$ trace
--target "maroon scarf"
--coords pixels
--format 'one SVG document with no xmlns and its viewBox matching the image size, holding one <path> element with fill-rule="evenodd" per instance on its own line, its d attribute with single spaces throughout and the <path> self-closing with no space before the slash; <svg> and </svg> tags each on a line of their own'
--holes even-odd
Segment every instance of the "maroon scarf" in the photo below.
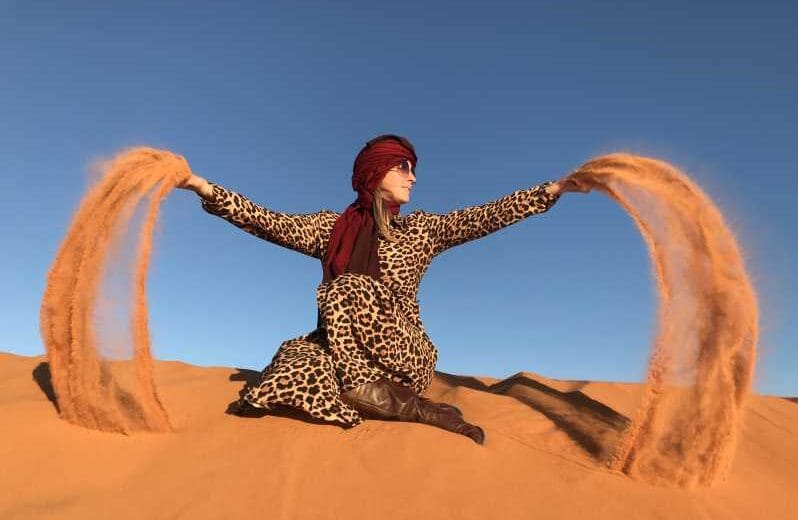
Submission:
<svg viewBox="0 0 798 520">
<path fill-rule="evenodd" d="M 404 159 L 411 161 L 414 167 L 417 163 L 417 157 L 411 144 L 403 138 L 391 135 L 378 137 L 371 141 L 360 151 L 353 165 L 352 188 L 358 193 L 358 197 L 339 217 L 333 226 L 323 263 L 323 284 L 348 271 L 349 272 L 365 274 L 379 280 L 380 275 L 377 251 L 377 227 L 372 214 L 373 200 L 372 193 L 379 185 L 389 170 L 397 165 Z M 399 214 L 399 204 L 385 201 L 392 216 Z"/>
</svg>

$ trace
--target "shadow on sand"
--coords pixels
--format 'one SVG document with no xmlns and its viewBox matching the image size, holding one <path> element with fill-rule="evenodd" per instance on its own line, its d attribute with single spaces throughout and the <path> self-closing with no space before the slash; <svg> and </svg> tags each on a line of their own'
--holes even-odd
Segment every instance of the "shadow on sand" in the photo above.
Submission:
<svg viewBox="0 0 798 520">
<path fill-rule="evenodd" d="M 627 417 L 578 390 L 560 391 L 524 374 L 516 375 L 489 386 L 473 377 L 436 372 L 434 376 L 450 387 L 465 387 L 473 390 L 512 397 L 544 415 L 591 456 L 598 460 L 604 459 L 611 451 L 630 422 Z M 228 405 L 225 413 L 242 417 L 254 418 L 268 416 L 290 418 L 312 424 L 329 424 L 312 417 L 303 411 L 289 406 L 276 406 L 270 411 L 242 405 L 245 393 L 260 382 L 260 371 L 238 368 L 229 376 L 229 380 L 244 383 L 239 393 L 239 398 Z M 48 362 L 40 362 L 32 372 L 32 377 L 58 413 L 59 408 L 52 384 L 50 368 Z M 798 398 L 783 398 L 798 405 Z"/>
<path fill-rule="evenodd" d="M 48 362 L 41 362 L 36 366 L 32 372 L 32 377 L 46 397 L 52 404 L 57 412 L 60 412 L 56 396 L 53 389 L 50 368 Z"/>
<path fill-rule="evenodd" d="M 578 390 L 560 391 L 525 374 L 519 374 L 488 386 L 476 378 L 436 372 L 434 376 L 450 387 L 465 387 L 473 390 L 512 397 L 547 417 L 589 455 L 599 461 L 606 459 L 631 421 L 610 407 L 590 397 Z M 286 406 L 267 411 L 249 406 L 242 406 L 242 398 L 248 390 L 259 383 L 260 372 L 238 368 L 236 373 L 230 375 L 230 380 L 245 383 L 239 393 L 239 399 L 229 404 L 226 413 L 244 417 L 276 416 L 290 418 L 313 424 L 328 424 L 307 415 L 304 411 Z"/>
<path fill-rule="evenodd" d="M 458 376 L 436 372 L 438 378 L 451 387 L 460 386 L 484 392 L 512 397 L 544 415 L 586 452 L 595 459 L 601 461 L 611 454 L 621 435 L 630 423 L 630 419 L 578 390 L 568 391 L 560 391 L 525 374 L 519 374 L 498 382 L 492 385 L 487 385 L 475 378 L 467 376 Z"/>
</svg>

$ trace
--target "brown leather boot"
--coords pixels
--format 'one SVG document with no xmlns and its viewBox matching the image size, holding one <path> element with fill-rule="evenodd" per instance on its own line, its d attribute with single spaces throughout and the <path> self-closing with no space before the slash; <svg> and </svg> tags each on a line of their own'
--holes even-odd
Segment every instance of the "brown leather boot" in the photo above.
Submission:
<svg viewBox="0 0 798 520">
<path fill-rule="evenodd" d="M 479 444 L 484 444 L 485 435 L 483 430 L 477 426 L 464 421 L 458 409 L 450 405 L 439 406 L 443 403 L 435 403 L 429 399 L 421 398 L 411 389 L 403 385 L 384 379 L 362 385 L 342 393 L 342 400 L 352 406 L 367 418 L 373 418 L 414 422 L 418 422 L 434 426 L 469 437 Z"/>
<path fill-rule="evenodd" d="M 426 401 L 429 405 L 434 406 L 444 411 L 449 411 L 454 413 L 463 418 L 463 412 L 456 406 L 445 403 L 439 402 L 435 402 L 423 397 L 418 397 L 422 401 Z"/>
</svg>

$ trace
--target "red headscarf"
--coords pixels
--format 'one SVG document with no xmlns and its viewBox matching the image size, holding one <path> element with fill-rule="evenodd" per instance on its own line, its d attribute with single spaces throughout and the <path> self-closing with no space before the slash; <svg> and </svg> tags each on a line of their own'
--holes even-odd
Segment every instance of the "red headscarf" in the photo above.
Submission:
<svg viewBox="0 0 798 520">
<path fill-rule="evenodd" d="M 353 167 L 352 186 L 359 196 L 339 217 L 333 226 L 323 263 L 324 274 L 322 282 L 327 282 L 346 272 L 352 272 L 366 274 L 378 280 L 380 277 L 377 253 L 377 231 L 372 212 L 373 197 L 371 193 L 377 188 L 389 170 L 400 164 L 402 160 L 409 160 L 415 169 L 417 159 L 413 146 L 405 139 L 399 136 L 389 134 L 378 137 L 368 142 L 356 157 Z M 384 201 L 392 215 L 399 214 L 399 203 Z"/>
</svg>

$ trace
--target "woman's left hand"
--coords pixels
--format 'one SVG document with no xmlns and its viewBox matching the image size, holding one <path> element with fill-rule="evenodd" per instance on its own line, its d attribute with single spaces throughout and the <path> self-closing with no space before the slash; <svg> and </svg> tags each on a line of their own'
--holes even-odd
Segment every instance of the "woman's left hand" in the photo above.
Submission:
<svg viewBox="0 0 798 520">
<path fill-rule="evenodd" d="M 568 177 L 566 177 L 546 187 L 545 191 L 551 195 L 556 195 L 568 192 L 573 192 L 586 193 L 590 191 L 591 187 L 582 183 L 580 183 L 573 179 Z"/>
</svg>

